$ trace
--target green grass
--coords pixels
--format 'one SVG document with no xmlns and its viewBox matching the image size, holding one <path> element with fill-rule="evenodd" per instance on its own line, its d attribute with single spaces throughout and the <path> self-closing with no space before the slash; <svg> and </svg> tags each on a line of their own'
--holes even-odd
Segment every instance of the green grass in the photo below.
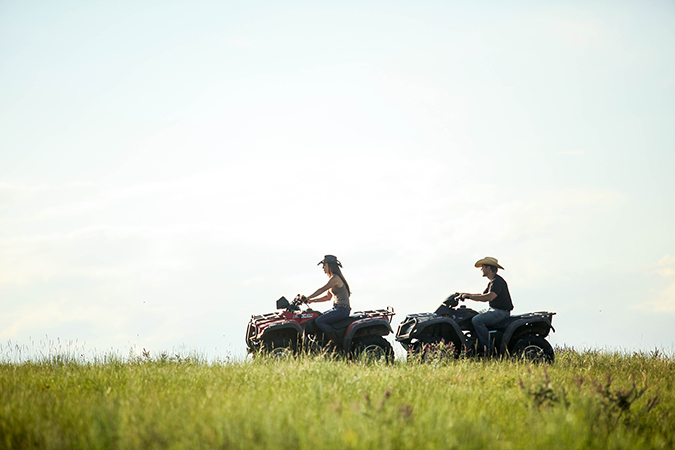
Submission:
<svg viewBox="0 0 675 450">
<path fill-rule="evenodd" d="M 675 447 L 675 363 L 672 358 L 651 354 L 625 355 L 567 350 L 558 352 L 554 366 L 540 366 L 512 361 L 453 361 L 436 365 L 405 362 L 384 366 L 306 357 L 282 362 L 259 358 L 250 361 L 211 363 L 195 358 L 105 358 L 93 363 L 70 358 L 52 357 L 43 361 L 0 364 L 0 448 L 137 449 L 165 448 L 188 449 L 455 449 L 627 449 Z"/>
</svg>

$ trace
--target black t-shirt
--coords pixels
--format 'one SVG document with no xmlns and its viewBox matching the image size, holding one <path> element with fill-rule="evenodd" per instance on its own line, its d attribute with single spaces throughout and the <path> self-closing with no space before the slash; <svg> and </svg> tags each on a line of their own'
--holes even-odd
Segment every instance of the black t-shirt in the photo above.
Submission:
<svg viewBox="0 0 675 450">
<path fill-rule="evenodd" d="M 497 296 L 493 300 L 489 302 L 490 307 L 503 310 L 509 311 L 513 310 L 513 306 L 506 281 L 500 276 L 496 274 L 493 280 L 488 285 L 484 292 L 486 294 L 493 291 Z"/>
</svg>

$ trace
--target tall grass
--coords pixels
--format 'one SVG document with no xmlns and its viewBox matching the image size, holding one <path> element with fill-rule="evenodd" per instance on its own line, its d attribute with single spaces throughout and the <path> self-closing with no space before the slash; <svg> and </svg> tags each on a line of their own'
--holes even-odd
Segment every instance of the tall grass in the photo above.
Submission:
<svg viewBox="0 0 675 450">
<path fill-rule="evenodd" d="M 191 449 L 208 448 L 239 449 L 437 449 L 526 449 L 596 449 L 675 448 L 675 363 L 671 357 L 641 353 L 628 355 L 594 352 L 576 352 L 570 349 L 558 352 L 555 366 L 539 366 L 516 361 L 482 361 L 462 360 L 428 364 L 398 362 L 392 365 L 370 365 L 318 357 L 302 357 L 285 361 L 257 358 L 248 361 L 208 362 L 200 358 L 174 356 L 104 357 L 92 362 L 53 357 L 21 363 L 0 363 L 0 448 L 138 449 L 159 448 Z"/>
</svg>

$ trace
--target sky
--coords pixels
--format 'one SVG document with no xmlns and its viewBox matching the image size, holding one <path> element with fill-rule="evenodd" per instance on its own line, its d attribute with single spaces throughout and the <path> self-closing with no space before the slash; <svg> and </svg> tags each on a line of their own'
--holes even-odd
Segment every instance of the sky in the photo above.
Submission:
<svg viewBox="0 0 675 450">
<path fill-rule="evenodd" d="M 83 355 L 196 352 L 211 359 L 240 358 L 246 354 L 244 336 L 250 315 L 273 312 L 277 298 L 311 293 L 328 280 L 317 263 L 326 254 L 338 255 L 351 288 L 353 310 L 394 307 L 393 329 L 409 314 L 432 311 L 452 292 L 482 292 L 487 283 L 473 263 L 484 256 L 498 257 L 515 305 L 514 313 L 555 311 L 551 344 L 589 350 L 675 352 L 675 5 L 672 1 L 311 1 L 6 1 L 0 2 L 0 346 L 5 357 L 74 351 Z M 481 310 L 486 304 L 467 301 L 467 305 Z"/>
</svg>

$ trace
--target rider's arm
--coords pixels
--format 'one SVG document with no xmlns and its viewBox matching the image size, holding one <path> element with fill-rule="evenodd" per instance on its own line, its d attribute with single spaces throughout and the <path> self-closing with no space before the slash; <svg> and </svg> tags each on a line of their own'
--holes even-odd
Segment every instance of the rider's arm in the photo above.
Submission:
<svg viewBox="0 0 675 450">
<path fill-rule="evenodd" d="M 493 300 L 497 297 L 497 294 L 493 292 L 489 292 L 485 294 L 476 294 L 464 293 L 462 294 L 462 298 L 468 299 L 480 302 L 489 302 Z"/>
<path fill-rule="evenodd" d="M 329 291 L 325 296 L 313 299 L 310 300 L 308 296 L 308 299 L 307 297 L 308 303 L 315 303 L 327 301 L 331 300 L 332 296 L 332 293 Z"/>
<path fill-rule="evenodd" d="M 341 281 L 339 277 L 333 275 L 329 280 L 327 284 L 320 288 L 311 295 L 307 296 L 307 300 L 311 300 L 324 292 L 329 291 L 326 296 L 319 298 L 315 299 L 314 302 L 318 302 L 327 301 L 332 298 L 332 294 L 329 290 L 337 285 Z"/>
</svg>

